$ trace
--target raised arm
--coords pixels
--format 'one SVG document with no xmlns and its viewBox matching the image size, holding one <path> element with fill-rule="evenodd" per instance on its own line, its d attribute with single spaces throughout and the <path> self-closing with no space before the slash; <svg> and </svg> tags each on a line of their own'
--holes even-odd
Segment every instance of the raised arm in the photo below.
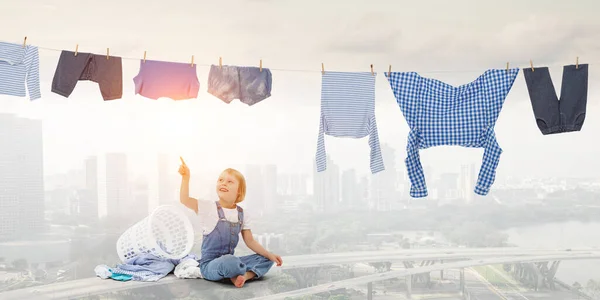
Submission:
<svg viewBox="0 0 600 300">
<path fill-rule="evenodd" d="M 179 173 L 182 177 L 180 189 L 180 202 L 187 207 L 192 210 L 198 215 L 198 200 L 189 196 L 189 191 L 190 171 L 189 169 L 181 157 L 180 158 L 182 164 L 179 169 Z"/>
</svg>

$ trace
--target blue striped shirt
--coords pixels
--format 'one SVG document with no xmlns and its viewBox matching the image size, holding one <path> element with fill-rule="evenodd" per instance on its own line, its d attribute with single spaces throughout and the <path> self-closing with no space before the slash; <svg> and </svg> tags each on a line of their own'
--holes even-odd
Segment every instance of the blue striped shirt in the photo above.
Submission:
<svg viewBox="0 0 600 300">
<path fill-rule="evenodd" d="M 326 170 L 326 155 L 324 139 L 325 134 L 335 137 L 361 138 L 369 136 L 370 156 L 370 169 L 373 174 L 384 170 L 384 163 L 382 158 L 375 117 L 375 82 L 376 76 L 368 72 L 325 72 L 322 76 L 321 101 L 321 112 L 316 157 L 317 173 Z"/>
<path fill-rule="evenodd" d="M 0 42 L 0 94 L 22 97 L 26 97 L 26 90 L 28 91 L 30 100 L 35 100 L 41 98 L 39 71 L 39 52 L 36 46 L 17 44 Z"/>
<path fill-rule="evenodd" d="M 494 130 L 495 124 L 507 95 L 511 89 L 519 70 L 516 68 L 508 70 L 488 70 L 470 83 L 455 87 L 435 79 L 421 77 L 417 72 L 394 72 L 386 74 L 398 104 L 410 128 L 407 146 L 406 168 L 411 182 L 410 197 L 424 197 L 428 195 L 423 169 L 420 161 L 419 150 L 442 145 L 455 145 L 476 148 L 485 148 L 482 163 L 474 193 L 481 195 L 487 195 L 495 179 L 496 170 L 502 151 L 497 142 Z"/>
</svg>

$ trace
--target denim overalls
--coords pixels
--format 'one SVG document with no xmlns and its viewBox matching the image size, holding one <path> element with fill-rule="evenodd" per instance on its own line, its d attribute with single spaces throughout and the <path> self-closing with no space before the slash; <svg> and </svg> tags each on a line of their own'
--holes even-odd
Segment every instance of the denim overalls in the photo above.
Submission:
<svg viewBox="0 0 600 300">
<path fill-rule="evenodd" d="M 243 209 L 237 205 L 238 217 L 238 222 L 231 222 L 226 219 L 220 203 L 216 201 L 219 220 L 213 231 L 203 237 L 201 249 L 200 269 L 204 279 L 212 281 L 218 281 L 235 277 L 239 275 L 244 275 L 248 270 L 256 274 L 255 278 L 260 278 L 270 270 L 274 263 L 268 259 L 260 255 L 256 254 L 240 257 L 234 256 L 234 252 L 239 240 L 239 236 L 241 232 L 244 218 Z"/>
</svg>

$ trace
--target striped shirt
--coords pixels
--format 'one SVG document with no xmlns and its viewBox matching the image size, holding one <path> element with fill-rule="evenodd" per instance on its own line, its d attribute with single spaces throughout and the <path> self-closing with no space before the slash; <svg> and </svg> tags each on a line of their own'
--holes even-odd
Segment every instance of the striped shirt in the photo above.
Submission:
<svg viewBox="0 0 600 300">
<path fill-rule="evenodd" d="M 335 137 L 360 138 L 369 136 L 370 156 L 370 167 L 372 174 L 385 170 L 382 157 L 375 118 L 375 82 L 376 76 L 368 72 L 325 72 L 322 76 L 321 101 L 321 111 L 316 156 L 317 173 L 326 170 L 326 155 L 324 139 L 325 134 Z"/>
<path fill-rule="evenodd" d="M 39 71 L 39 54 L 37 46 L 27 45 L 24 47 L 20 44 L 0 42 L 0 94 L 22 97 L 26 97 L 26 90 L 28 91 L 30 100 L 35 100 L 41 98 Z"/>
<path fill-rule="evenodd" d="M 495 124 L 507 95 L 511 89 L 519 70 L 519 68 L 507 70 L 488 70 L 470 83 L 455 87 L 435 79 L 425 78 L 414 72 L 394 72 L 386 74 L 398 104 L 410 128 L 407 146 L 406 168 L 411 182 L 410 197 L 426 197 L 428 194 L 423 169 L 420 161 L 419 150 L 442 145 L 455 145 L 476 148 L 484 148 L 483 161 L 474 191 L 478 195 L 486 195 L 495 180 L 496 170 L 502 151 L 497 142 L 494 130 Z"/>
</svg>

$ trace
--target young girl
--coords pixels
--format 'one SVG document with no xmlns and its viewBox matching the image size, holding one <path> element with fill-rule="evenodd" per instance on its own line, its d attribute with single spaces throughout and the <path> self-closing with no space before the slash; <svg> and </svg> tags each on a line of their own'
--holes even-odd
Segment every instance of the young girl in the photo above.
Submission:
<svg viewBox="0 0 600 300">
<path fill-rule="evenodd" d="M 283 265 L 281 257 L 266 250 L 253 238 L 250 219 L 245 215 L 243 210 L 237 203 L 243 202 L 246 191 L 246 183 L 244 177 L 239 171 L 232 169 L 227 169 L 222 172 L 217 181 L 216 187 L 219 200 L 215 202 L 197 199 L 189 197 L 189 190 L 190 170 L 181 158 L 182 163 L 179 169 L 182 179 L 180 193 L 180 202 L 196 213 L 200 218 L 203 230 L 203 237 L 201 249 L 200 269 L 204 279 L 212 281 L 220 281 L 224 279 L 230 279 L 236 287 L 242 287 L 246 281 L 259 278 L 266 274 L 275 263 L 279 266 Z M 234 251 L 238 243 L 240 232 L 246 245 L 257 254 L 240 257 L 234 256 Z"/>
</svg>

